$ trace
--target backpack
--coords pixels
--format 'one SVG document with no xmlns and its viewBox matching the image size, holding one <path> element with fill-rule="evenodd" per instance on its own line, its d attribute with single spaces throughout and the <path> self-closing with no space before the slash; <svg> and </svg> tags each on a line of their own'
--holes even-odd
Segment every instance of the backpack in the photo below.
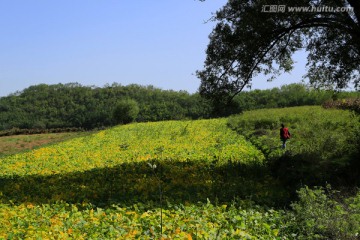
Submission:
<svg viewBox="0 0 360 240">
<path fill-rule="evenodd" d="M 286 139 L 290 139 L 291 135 L 289 131 L 288 132 L 288 128 L 283 128 L 283 137 Z"/>
</svg>

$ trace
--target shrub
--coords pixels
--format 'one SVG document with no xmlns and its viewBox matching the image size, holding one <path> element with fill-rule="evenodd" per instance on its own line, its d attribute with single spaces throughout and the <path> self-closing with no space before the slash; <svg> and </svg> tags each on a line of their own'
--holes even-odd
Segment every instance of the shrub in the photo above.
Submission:
<svg viewBox="0 0 360 240">
<path fill-rule="evenodd" d="M 359 206 L 360 195 L 359 194 L 355 197 L 349 198 L 343 201 L 339 197 L 339 192 L 333 191 L 329 185 L 325 188 L 319 188 L 310 189 L 307 187 L 302 188 L 298 191 L 299 201 L 291 205 L 294 212 L 289 216 L 293 225 L 290 231 L 292 234 L 296 234 L 298 239 L 356 239 L 360 230 L 359 213 L 360 213 Z"/>
<path fill-rule="evenodd" d="M 126 124 L 134 121 L 137 117 L 139 113 L 139 108 L 138 103 L 134 100 L 130 99 L 127 99 L 120 101 L 115 108 L 113 115 L 115 122 L 121 124 Z"/>
</svg>

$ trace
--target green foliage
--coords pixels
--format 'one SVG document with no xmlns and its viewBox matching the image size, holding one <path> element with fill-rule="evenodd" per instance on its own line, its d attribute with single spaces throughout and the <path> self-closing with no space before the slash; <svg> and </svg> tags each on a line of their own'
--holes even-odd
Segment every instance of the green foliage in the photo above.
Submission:
<svg viewBox="0 0 360 240">
<path fill-rule="evenodd" d="M 292 233 L 295 234 L 298 239 L 358 239 L 360 228 L 360 210 L 359 206 L 360 194 L 357 194 L 355 197 L 341 198 L 340 192 L 331 189 L 329 185 L 325 188 L 319 188 L 309 189 L 308 187 L 302 188 L 298 191 L 299 201 L 292 204 L 292 208 L 294 212 L 289 212 L 289 217 L 292 218 L 291 222 L 288 226 Z"/>
<path fill-rule="evenodd" d="M 262 150 L 274 172 L 291 189 L 297 188 L 300 184 L 315 185 L 322 185 L 328 182 L 337 185 L 355 185 L 359 183 L 357 176 L 359 172 L 359 165 L 357 161 L 359 154 L 359 117 L 354 115 L 350 112 L 341 110 L 326 110 L 319 107 L 295 107 L 297 108 L 268 109 L 246 112 L 240 115 L 229 118 L 229 126 L 247 138 L 260 149 Z M 280 123 L 284 123 L 290 130 L 292 137 L 288 142 L 286 151 L 282 150 L 279 135 Z"/>
<path fill-rule="evenodd" d="M 6 157 L 1 159 L 0 190 L 3 194 L 0 198 L 5 202 L 11 201 L 19 203 L 26 201 L 41 203 L 53 202 L 60 200 L 74 203 L 86 200 L 98 205 L 110 204 L 114 202 L 155 201 L 157 193 L 157 180 L 148 165 L 149 162 L 158 166 L 156 173 L 163 183 L 163 188 L 166 193 L 164 199 L 171 201 L 203 201 L 208 198 L 213 201 L 230 201 L 235 197 L 247 198 L 251 196 L 253 200 L 270 204 L 276 201 L 282 193 L 263 192 L 263 189 L 276 188 L 277 182 L 271 181 L 263 164 L 263 155 L 250 144 L 226 127 L 226 119 L 216 119 L 212 120 L 184 121 L 171 121 L 155 123 L 130 124 L 117 127 L 92 135 L 25 153 Z"/>
<path fill-rule="evenodd" d="M 347 1 L 287 0 L 284 11 L 279 11 L 273 1 L 267 0 L 229 0 L 221 9 L 214 14 L 212 20 L 217 23 L 209 36 L 209 42 L 206 52 L 206 58 L 203 70 L 196 72 L 201 81 L 199 89 L 201 95 L 210 100 L 216 105 L 227 103 L 247 87 L 251 87 L 251 80 L 259 74 L 270 75 L 269 80 L 272 80 L 282 73 L 291 71 L 294 63 L 292 56 L 296 51 L 305 49 L 308 54 L 308 72 L 307 76 L 312 84 L 319 88 L 330 89 L 334 88 L 343 89 L 349 84 L 359 87 L 360 79 L 359 74 L 360 56 L 359 52 L 360 46 L 360 32 L 359 28 L 360 16 L 360 6 L 356 0 Z M 340 13 L 335 11 L 309 11 L 305 13 L 301 11 L 289 11 L 290 7 L 310 8 L 320 7 L 322 3 L 331 9 L 338 9 L 351 6 L 354 10 Z M 276 7 L 271 9 L 266 7 Z"/>
<path fill-rule="evenodd" d="M 160 229 L 160 209 L 149 204 L 138 203 L 127 207 L 114 205 L 108 208 L 99 208 L 87 203 L 76 205 L 71 205 L 64 202 L 59 202 L 55 204 L 44 204 L 40 205 L 24 204 L 17 206 L 0 205 L 0 214 L 3 218 L 0 221 L 8 223 L 0 225 L 0 238 L 8 239 L 31 238 L 49 238 L 54 236 L 58 239 L 275 239 L 281 237 L 280 230 L 282 223 L 283 211 L 266 211 L 256 206 L 244 209 L 235 204 L 227 205 L 216 205 L 209 202 L 202 204 L 185 204 L 173 205 L 168 203 L 166 208 L 162 210 L 164 224 Z"/>
<path fill-rule="evenodd" d="M 242 115 L 230 118 L 228 124 L 244 134 L 266 154 L 268 163 L 262 153 L 251 144 L 226 126 L 227 119 L 187 121 L 168 121 L 153 123 L 136 123 L 119 126 L 89 135 L 24 153 L 2 157 L 0 163 L 0 239 L 102 239 L 304 239 L 357 239 L 360 229 L 360 194 L 347 195 L 329 188 L 301 188 L 297 193 L 297 199 L 286 209 L 283 204 L 289 197 L 278 179 L 284 180 L 284 176 L 274 175 L 268 167 L 273 167 L 277 156 L 296 156 L 296 152 L 305 153 L 308 149 L 312 155 L 311 146 L 297 149 L 302 139 L 301 134 L 305 134 L 307 139 L 311 138 L 311 131 L 299 131 L 308 125 L 304 123 L 312 119 L 316 127 L 323 127 L 323 135 L 329 137 L 332 132 L 342 141 L 333 140 L 328 149 L 334 148 L 346 138 L 338 133 L 338 129 L 344 130 L 355 121 L 348 112 L 337 110 L 324 110 L 319 107 L 295 108 L 246 112 Z M 278 142 L 270 137 L 273 132 L 278 135 L 279 122 L 284 122 L 291 128 L 294 137 L 289 144 L 289 153 L 281 150 L 270 151 L 269 146 Z M 286 174 L 299 177 L 291 166 L 296 161 L 290 157 L 290 163 L 278 167 L 287 170 Z M 303 170 L 308 174 L 320 173 L 323 169 L 314 170 L 308 165 Z M 159 204 L 159 184 L 161 188 L 163 204 Z M 349 138 L 360 136 L 358 131 Z M 359 137 L 348 145 L 357 143 Z M 349 124 L 343 120 L 349 116 Z M 331 151 L 327 156 L 333 156 Z M 311 163 L 320 166 L 318 162 Z"/>
<path fill-rule="evenodd" d="M 229 205 L 235 199 L 244 199 L 244 203 L 253 200 L 260 202 L 270 202 L 279 196 L 279 192 L 268 190 L 277 185 L 276 181 L 270 178 L 263 166 L 263 155 L 243 138 L 227 128 L 225 119 L 191 121 L 170 121 L 155 123 L 137 123 L 120 126 L 80 138 L 28 152 L 2 158 L 0 164 L 2 170 L 0 174 L 0 238 L 28 238 L 37 237 L 48 238 L 51 234 L 61 238 L 139 238 L 150 239 L 163 237 L 172 239 L 188 237 L 188 239 L 235 238 L 247 237 L 253 239 L 263 236 L 267 238 L 275 238 L 279 233 L 280 217 L 275 210 L 268 213 L 258 206 L 248 210 L 242 209 L 241 205 Z M 162 184 L 163 198 L 167 203 L 163 213 L 163 226 L 160 227 L 158 196 L 158 188 L 159 180 Z"/>
<path fill-rule="evenodd" d="M 333 97 L 333 93 L 329 91 L 319 91 L 308 88 L 304 85 L 298 84 L 287 85 L 269 90 L 257 90 L 240 93 L 225 109 L 222 105 L 211 106 L 209 102 L 200 97 L 198 93 L 192 94 L 182 91 L 177 92 L 160 90 L 151 86 L 145 86 L 134 85 L 122 86 L 118 84 L 107 85 L 103 87 L 85 86 L 75 83 L 50 85 L 42 84 L 30 87 L 14 94 L 0 98 L 0 130 L 9 130 L 13 128 L 24 129 L 43 129 L 75 128 L 90 129 L 107 127 L 115 124 L 113 113 L 120 99 L 131 99 L 137 102 L 140 111 L 135 121 L 142 122 L 168 120 L 197 119 L 228 115 L 254 109 L 306 105 L 319 105 Z M 337 94 L 338 99 L 355 96 L 356 92 L 345 92 Z"/>
<path fill-rule="evenodd" d="M 137 117 L 137 121 L 145 122 L 178 119 L 195 119 L 208 117 L 209 113 L 209 108 L 208 104 L 201 100 L 197 93 L 192 95 L 184 91 L 175 92 L 162 90 L 151 86 L 146 86 L 134 85 L 122 86 L 118 84 L 107 85 L 101 88 L 93 86 L 83 86 L 77 83 L 49 85 L 43 84 L 32 86 L 9 96 L 0 98 L 0 130 L 7 130 L 13 128 L 27 129 L 34 128 L 62 128 L 73 127 L 87 129 L 100 128 L 114 125 L 114 120 L 113 116 L 114 110 L 120 99 L 132 99 L 138 103 L 139 113 Z"/>
<path fill-rule="evenodd" d="M 137 117 L 139 113 L 139 108 L 138 104 L 135 100 L 129 99 L 125 99 L 127 100 L 123 100 L 117 103 L 116 107 L 115 107 L 113 115 L 115 120 L 117 124 L 125 124 L 133 122 Z"/>
<path fill-rule="evenodd" d="M 320 90 L 311 88 L 303 84 L 291 84 L 287 85 L 284 85 L 279 88 L 275 88 L 266 90 L 258 90 L 244 91 L 238 94 L 233 100 L 238 103 L 241 110 L 246 111 L 257 109 L 270 108 L 295 107 L 295 106 L 320 105 L 329 100 L 335 97 L 341 99 L 358 96 L 358 93 L 354 92 L 337 92 Z"/>
</svg>

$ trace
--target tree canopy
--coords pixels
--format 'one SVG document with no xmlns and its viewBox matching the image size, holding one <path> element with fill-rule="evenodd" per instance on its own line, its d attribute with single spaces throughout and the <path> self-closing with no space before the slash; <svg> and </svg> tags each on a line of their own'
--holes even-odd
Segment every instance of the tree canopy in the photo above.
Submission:
<svg viewBox="0 0 360 240">
<path fill-rule="evenodd" d="M 360 85 L 360 0 L 293 0 L 281 1 L 259 0 L 229 0 L 226 5 L 214 14 L 212 19 L 217 23 L 209 37 L 210 41 L 207 48 L 204 69 L 196 72 L 201 81 L 199 91 L 201 95 L 220 105 L 229 103 L 233 98 L 247 86 L 251 86 L 251 79 L 259 74 L 269 75 L 269 80 L 276 78 L 279 74 L 290 71 L 293 67 L 292 55 L 298 50 L 305 49 L 308 54 L 307 61 L 308 72 L 304 77 L 308 78 L 313 86 L 320 87 L 330 86 L 336 89 L 346 88 L 350 83 L 358 89 Z"/>
<path fill-rule="evenodd" d="M 77 83 L 51 85 L 43 84 L 31 86 L 8 96 L 0 98 L 0 135 L 16 132 L 22 133 L 17 129 L 40 130 L 51 130 L 60 131 L 68 129 L 90 129 L 106 127 L 121 123 L 135 122 L 207 118 L 212 117 L 209 101 L 205 101 L 198 93 L 190 94 L 183 91 L 162 90 L 151 86 L 142 86 L 133 84 L 125 86 L 115 83 L 103 87 L 89 86 L 83 86 Z M 319 105 L 330 99 L 335 98 L 332 91 L 319 91 L 302 84 L 289 84 L 276 89 L 244 91 L 235 97 L 231 110 L 237 113 L 243 111 L 256 109 L 310 105 Z M 340 99 L 359 96 L 357 92 L 338 92 L 336 98 Z"/>
<path fill-rule="evenodd" d="M 67 128 L 71 127 L 87 129 L 100 128 L 134 120 L 141 122 L 152 121 L 185 119 L 183 118 L 195 119 L 207 117 L 208 105 L 200 96 L 182 91 L 163 90 L 150 86 L 142 86 L 134 84 L 124 86 L 116 83 L 108 84 L 103 87 L 89 86 L 83 86 L 78 83 L 69 83 L 51 85 L 43 84 L 31 86 L 23 90 L 5 97 L 0 98 L 0 131 L 13 128 L 28 129 L 41 128 L 39 129 Z M 124 108 L 119 108 L 121 102 L 132 98 L 137 104 L 127 104 L 133 106 L 130 110 L 139 110 L 134 112 Z M 130 116 L 130 119 L 123 119 Z"/>
<path fill-rule="evenodd" d="M 139 108 L 138 104 L 135 100 L 131 99 L 124 99 L 117 104 L 114 110 L 113 114 L 116 121 L 116 123 L 123 124 L 125 124 L 133 122 L 135 120 L 139 113 Z"/>
</svg>

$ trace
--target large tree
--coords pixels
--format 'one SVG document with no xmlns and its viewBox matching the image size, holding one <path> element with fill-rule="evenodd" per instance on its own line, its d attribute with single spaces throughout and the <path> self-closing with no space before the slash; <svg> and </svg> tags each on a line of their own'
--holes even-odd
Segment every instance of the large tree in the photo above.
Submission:
<svg viewBox="0 0 360 240">
<path fill-rule="evenodd" d="M 330 86 L 341 89 L 350 84 L 359 89 L 360 83 L 360 0 L 241 0 L 229 0 L 226 5 L 214 14 L 213 19 L 217 23 L 209 37 L 210 41 L 206 51 L 207 55 L 203 70 L 197 71 L 197 75 L 201 81 L 199 89 L 200 94 L 210 99 L 219 106 L 229 103 L 233 98 L 247 86 L 251 86 L 251 79 L 258 74 L 268 75 L 270 79 L 276 78 L 280 73 L 292 71 L 293 65 L 292 54 L 304 48 L 308 54 L 307 61 L 308 72 L 306 76 L 314 86 Z"/>
</svg>

